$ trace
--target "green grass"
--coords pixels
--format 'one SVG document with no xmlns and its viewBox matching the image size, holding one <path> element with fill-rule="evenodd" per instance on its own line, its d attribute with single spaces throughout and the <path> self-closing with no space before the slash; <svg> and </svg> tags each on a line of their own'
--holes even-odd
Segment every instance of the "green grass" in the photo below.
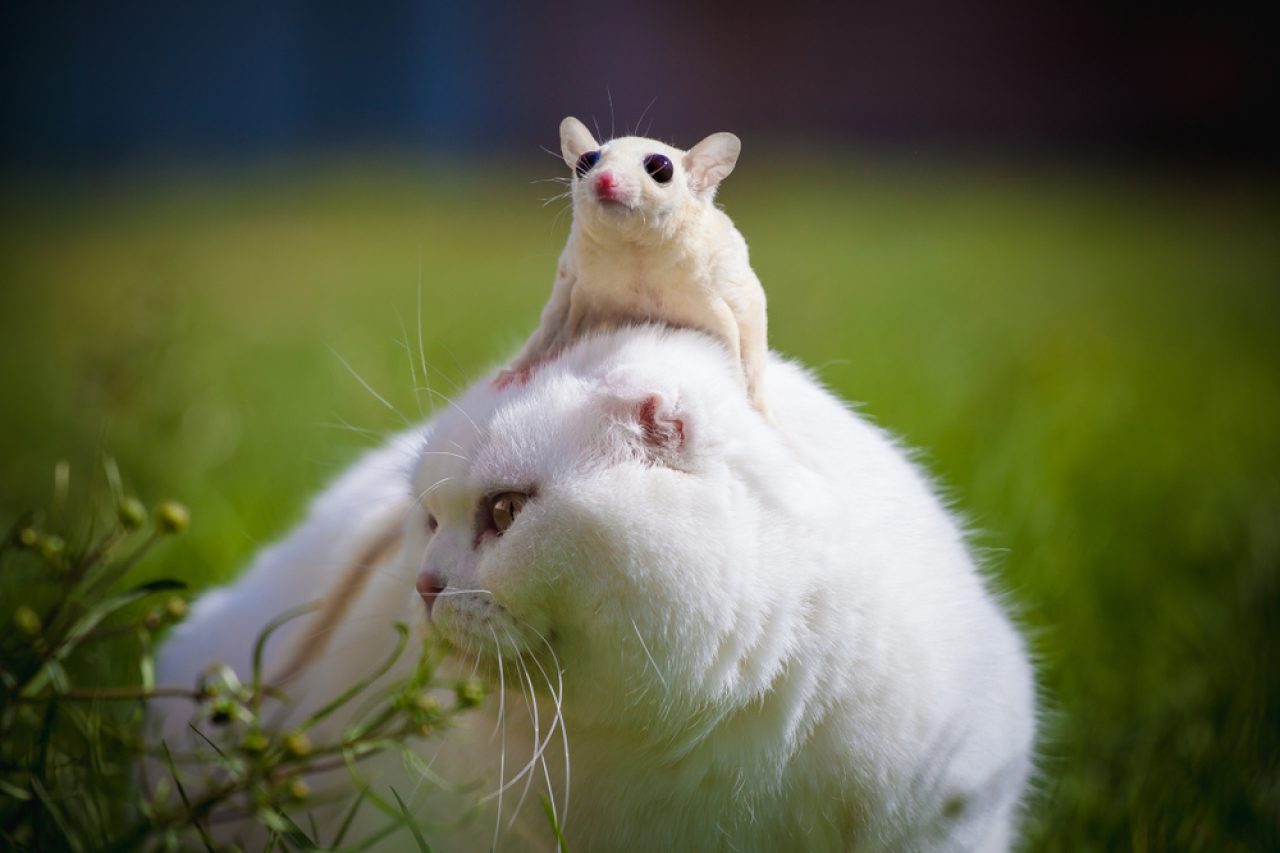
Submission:
<svg viewBox="0 0 1280 853">
<path fill-rule="evenodd" d="M 825 381 L 914 446 L 973 525 L 977 541 L 1035 639 L 1046 706 L 1041 787 L 1030 809 L 1029 850 L 1260 850 L 1280 844 L 1280 584 L 1280 198 L 1274 185 L 1183 183 L 1100 174 L 825 161 L 820 168 L 754 161 L 728 182 L 721 198 L 752 244 L 754 263 L 770 295 L 772 345 L 818 368 Z M 404 425 L 351 377 L 331 347 L 409 419 L 418 417 L 401 321 L 414 343 L 420 258 L 423 326 L 432 385 L 450 393 L 523 339 L 547 293 L 568 220 L 537 202 L 555 188 L 485 164 L 484 172 L 335 168 L 303 174 L 210 176 L 115 186 L 10 189 L 0 200 L 0 380 L 0 522 L 49 499 L 54 461 L 70 460 L 73 492 L 92 490 L 98 454 L 111 452 L 144 498 L 179 497 L 194 510 L 192 531 L 151 562 L 200 584 L 227 579 L 257 547 L 296 519 L 307 497 L 376 437 L 331 424 L 385 432 Z"/>
</svg>

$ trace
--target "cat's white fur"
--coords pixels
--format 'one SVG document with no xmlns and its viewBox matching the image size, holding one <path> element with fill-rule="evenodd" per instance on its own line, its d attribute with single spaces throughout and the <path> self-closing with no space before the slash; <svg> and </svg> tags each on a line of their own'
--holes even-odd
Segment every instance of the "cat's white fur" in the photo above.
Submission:
<svg viewBox="0 0 1280 853">
<path fill-rule="evenodd" d="M 446 585 L 431 609 L 435 626 L 486 673 L 501 676 L 508 690 L 471 715 L 472 726 L 426 748 L 435 768 L 455 778 L 481 777 L 490 792 L 526 765 L 534 748 L 533 711 L 546 765 L 534 762 L 534 790 L 550 796 L 574 850 L 1008 850 L 1032 760 L 1035 714 L 1032 673 L 1022 639 L 978 573 L 959 527 L 916 466 L 885 432 L 857 416 L 795 364 L 771 356 L 766 370 L 772 426 L 754 411 L 738 385 L 736 360 L 703 334 L 641 326 L 586 337 L 536 373 L 526 385 L 500 390 L 483 381 L 425 428 L 365 457 L 316 500 L 307 519 L 232 586 L 206 595 L 161 652 L 160 683 L 184 684 L 215 657 L 246 669 L 255 630 L 280 611 L 326 594 L 375 530 L 407 515 L 403 552 L 375 567 L 321 654 L 290 688 L 311 708 L 364 673 L 388 646 L 391 619 L 422 620 L 424 606 L 412 588 L 418 571 L 433 571 Z M 497 798 L 442 849 L 552 847 L 546 821 L 531 794 L 508 830 L 524 778 Z M 505 534 L 482 533 L 484 497 L 511 490 L 532 495 Z M 268 656 L 277 665 L 309 638 L 306 620 L 286 630 Z M 434 792 L 402 778 L 396 790 L 418 792 L 414 808 L 431 815 Z M 176 712 L 163 723 L 178 738 L 186 718 Z M 401 771 L 389 761 L 381 785 Z"/>
</svg>

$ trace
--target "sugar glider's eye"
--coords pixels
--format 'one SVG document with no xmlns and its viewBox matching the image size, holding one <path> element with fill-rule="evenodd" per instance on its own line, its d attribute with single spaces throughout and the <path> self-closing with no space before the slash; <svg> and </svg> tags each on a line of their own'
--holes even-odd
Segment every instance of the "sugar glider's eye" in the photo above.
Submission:
<svg viewBox="0 0 1280 853">
<path fill-rule="evenodd" d="M 426 520 L 426 527 L 429 533 L 433 533 L 437 530 L 439 525 L 436 517 L 432 514 L 428 512 Z"/>
<path fill-rule="evenodd" d="M 517 492 L 508 492 L 493 496 L 490 500 L 489 513 L 489 521 L 495 531 L 500 534 L 510 528 L 519 512 L 522 510 L 528 499 L 527 495 Z"/>
<path fill-rule="evenodd" d="M 673 164 L 669 158 L 661 154 L 652 154 L 645 157 L 644 164 L 646 172 L 658 183 L 665 184 L 672 180 L 674 173 Z"/>
<path fill-rule="evenodd" d="M 578 177 L 584 176 L 599 161 L 600 157 L 599 151 L 590 151 L 581 155 L 576 164 L 575 171 Z"/>
</svg>

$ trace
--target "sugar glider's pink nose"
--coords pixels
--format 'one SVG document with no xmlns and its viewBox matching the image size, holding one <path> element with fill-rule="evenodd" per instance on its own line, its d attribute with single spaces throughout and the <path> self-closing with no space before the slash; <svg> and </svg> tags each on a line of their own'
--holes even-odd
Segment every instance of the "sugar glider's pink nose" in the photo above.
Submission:
<svg viewBox="0 0 1280 853">
<path fill-rule="evenodd" d="M 436 571 L 432 569 L 424 569 L 417 578 L 416 588 L 425 603 L 428 618 L 430 615 L 434 601 L 445 588 L 445 582 L 442 576 Z"/>
<path fill-rule="evenodd" d="M 618 198 L 619 181 L 614 173 L 606 170 L 598 174 L 595 181 L 595 188 L 598 198 L 602 200 L 616 201 Z"/>
</svg>

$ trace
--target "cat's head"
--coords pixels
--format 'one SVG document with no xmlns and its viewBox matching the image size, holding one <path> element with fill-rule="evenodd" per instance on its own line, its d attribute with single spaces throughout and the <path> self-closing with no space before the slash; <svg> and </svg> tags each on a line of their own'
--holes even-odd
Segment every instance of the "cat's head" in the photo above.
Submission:
<svg viewBox="0 0 1280 853">
<path fill-rule="evenodd" d="M 757 490 L 769 487 L 755 471 L 777 443 L 773 432 L 749 406 L 727 352 L 699 333 L 632 328 L 585 339 L 535 373 L 527 384 L 497 391 L 485 382 L 440 415 L 419 457 L 412 481 L 417 504 L 410 551 L 418 561 L 418 586 L 433 627 L 461 651 L 487 661 L 535 658 L 550 674 L 563 667 L 566 695 L 582 713 L 619 714 L 643 701 L 693 709 L 740 687 L 728 645 L 767 611 L 755 544 L 768 531 L 767 510 Z"/>
<path fill-rule="evenodd" d="M 733 171 L 742 145 L 735 135 L 723 132 L 712 134 L 686 152 L 647 137 L 626 136 L 599 143 L 577 118 L 565 117 L 560 128 L 562 157 L 573 172 L 572 191 L 576 223 L 597 236 L 619 235 L 627 239 L 639 239 L 647 233 L 667 233 L 692 212 L 710 207 L 719 183 Z"/>
</svg>

